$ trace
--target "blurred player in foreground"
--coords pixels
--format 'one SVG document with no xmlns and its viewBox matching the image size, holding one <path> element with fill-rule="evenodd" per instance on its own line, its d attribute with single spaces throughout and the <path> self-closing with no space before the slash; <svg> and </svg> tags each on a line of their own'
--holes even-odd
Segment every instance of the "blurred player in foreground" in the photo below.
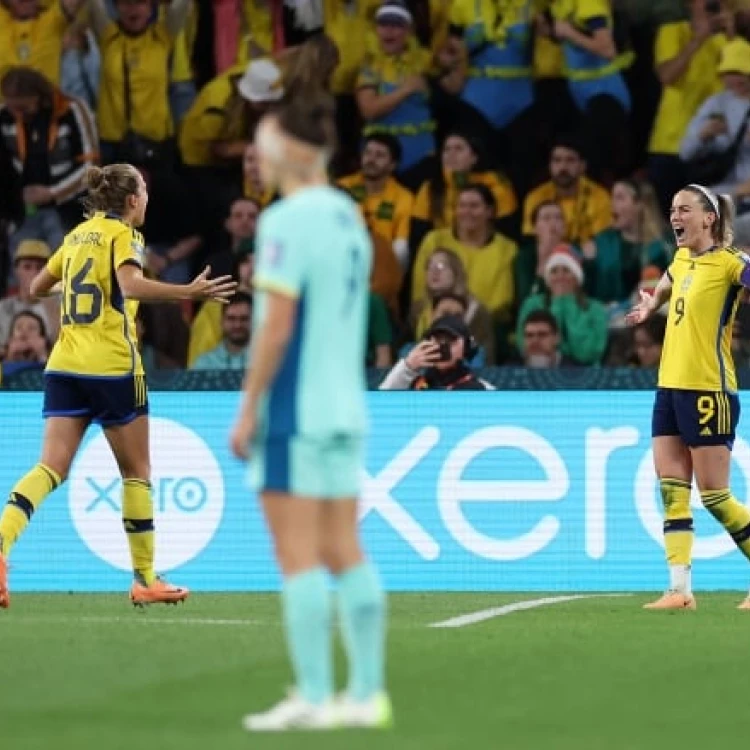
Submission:
<svg viewBox="0 0 750 750">
<path fill-rule="evenodd" d="M 263 119 L 256 135 L 263 184 L 279 189 L 284 198 L 264 211 L 259 222 L 255 330 L 242 407 L 230 439 L 235 456 L 246 459 L 253 438 L 251 476 L 261 498 L 283 577 L 282 600 L 287 641 L 296 681 L 295 691 L 266 713 L 246 716 L 242 724 L 249 731 L 330 729 L 337 726 L 386 727 L 391 723 L 391 705 L 384 688 L 385 597 L 375 568 L 365 559 L 359 543 L 357 498 L 360 491 L 366 423 L 364 367 L 371 246 L 357 207 L 349 197 L 328 185 L 327 166 L 334 140 L 333 107 L 326 97 L 307 94 Z M 339 613 L 351 676 L 346 695 L 333 699 L 332 608 L 327 572 L 335 578 Z"/>
<path fill-rule="evenodd" d="M 720 522 L 746 557 L 750 558 L 750 510 L 732 495 L 729 485 L 731 455 L 740 409 L 731 350 L 732 327 L 742 287 L 750 287 L 750 257 L 733 248 L 733 206 L 730 198 L 713 193 L 703 186 L 691 184 L 675 195 L 671 210 L 671 224 L 679 248 L 652 296 L 641 291 L 641 301 L 627 317 L 629 324 L 640 324 L 670 299 L 652 423 L 653 453 L 665 511 L 664 533 L 666 554 L 670 573 L 670 590 L 645 608 L 658 610 L 693 609 L 697 606 L 691 590 L 691 569 L 693 526 L 690 499 L 692 479 L 694 475 L 705 507 Z M 750 596 L 738 608 L 750 611 Z"/>
<path fill-rule="evenodd" d="M 93 422 L 102 426 L 123 478 L 122 518 L 129 543 L 135 579 L 129 595 L 134 604 L 169 603 L 185 600 L 188 589 L 172 586 L 155 575 L 153 506 L 150 481 L 148 402 L 144 373 L 137 347 L 135 319 L 139 301 L 199 299 L 228 300 L 236 285 L 228 276 L 209 280 L 207 268 L 188 285 L 174 285 L 146 279 L 143 275 L 144 238 L 134 228 L 143 224 L 149 196 L 143 179 L 134 167 L 122 163 L 101 168 L 92 167 L 87 174 L 89 218 L 67 235 L 63 244 L 32 282 L 31 293 L 36 297 L 46 296 L 59 286 L 61 294 L 61 332 L 46 366 L 44 404 L 45 429 L 40 462 L 14 486 L 0 519 L 0 607 L 9 607 L 7 560 L 9 552 L 43 500 L 64 481 L 87 428 Z"/>
</svg>

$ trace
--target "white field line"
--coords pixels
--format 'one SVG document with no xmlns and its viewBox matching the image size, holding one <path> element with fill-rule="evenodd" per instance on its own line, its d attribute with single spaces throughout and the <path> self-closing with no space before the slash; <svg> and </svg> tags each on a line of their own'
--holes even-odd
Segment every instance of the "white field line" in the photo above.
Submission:
<svg viewBox="0 0 750 750">
<path fill-rule="evenodd" d="M 490 619 L 515 613 L 521 611 L 572 601 L 584 599 L 607 597 L 629 596 L 629 594 L 585 594 L 583 595 L 568 595 L 520 601 L 501 606 L 454 617 L 446 620 L 433 623 L 427 626 L 433 628 L 459 628 L 485 621 Z"/>
</svg>

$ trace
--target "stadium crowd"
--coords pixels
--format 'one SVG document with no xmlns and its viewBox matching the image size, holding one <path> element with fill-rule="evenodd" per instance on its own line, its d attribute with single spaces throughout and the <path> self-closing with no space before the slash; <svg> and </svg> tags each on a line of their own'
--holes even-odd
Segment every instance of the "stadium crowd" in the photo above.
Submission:
<svg viewBox="0 0 750 750">
<path fill-rule="evenodd" d="M 275 197 L 260 183 L 252 139 L 259 117 L 282 100 L 322 86 L 336 97 L 339 146 L 332 166 L 332 179 L 359 204 L 374 242 L 366 365 L 383 368 L 399 363 L 415 376 L 426 361 L 417 343 L 447 314 L 465 325 L 442 326 L 443 333 L 460 341 L 472 367 L 513 364 L 534 367 L 611 365 L 653 367 L 658 363 L 665 322 L 658 317 L 631 331 L 623 319 L 641 289 L 653 289 L 675 248 L 667 217 L 672 194 L 689 180 L 732 195 L 738 210 L 736 245 L 750 244 L 750 4 L 720 0 L 495 0 L 0 0 L 0 362 L 40 367 L 59 329 L 59 300 L 32 301 L 29 282 L 81 216 L 80 195 L 87 165 L 125 161 L 138 165 L 149 187 L 150 203 L 145 227 L 149 273 L 182 284 L 204 266 L 237 276 L 241 291 L 230 305 L 143 306 L 139 320 L 145 368 L 243 369 L 251 335 L 254 235 L 259 214 Z M 750 361 L 750 326 L 740 313 L 734 342 L 739 365 Z"/>
</svg>

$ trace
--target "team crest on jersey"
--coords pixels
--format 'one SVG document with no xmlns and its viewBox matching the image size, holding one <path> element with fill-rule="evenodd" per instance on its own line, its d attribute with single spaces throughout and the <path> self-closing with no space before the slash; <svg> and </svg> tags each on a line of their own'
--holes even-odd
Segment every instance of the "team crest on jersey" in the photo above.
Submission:
<svg viewBox="0 0 750 750">
<path fill-rule="evenodd" d="M 691 285 L 693 280 L 693 274 L 688 274 L 683 280 L 681 286 L 681 292 L 684 293 L 688 291 Z"/>
</svg>

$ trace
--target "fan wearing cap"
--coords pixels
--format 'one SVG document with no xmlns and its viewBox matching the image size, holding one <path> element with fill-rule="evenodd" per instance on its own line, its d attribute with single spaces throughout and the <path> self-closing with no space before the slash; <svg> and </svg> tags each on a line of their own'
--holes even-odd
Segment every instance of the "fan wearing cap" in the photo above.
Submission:
<svg viewBox="0 0 750 750">
<path fill-rule="evenodd" d="M 737 383 L 731 348 L 733 324 L 743 288 L 750 288 L 750 257 L 733 247 L 733 206 L 729 196 L 717 195 L 703 185 L 689 184 L 674 196 L 670 221 L 680 248 L 652 294 L 641 292 L 641 301 L 628 316 L 628 322 L 636 326 L 647 320 L 668 300 L 669 306 L 652 419 L 653 452 L 664 508 L 664 540 L 670 580 L 668 592 L 646 608 L 661 610 L 696 608 L 691 586 L 693 531 L 691 492 L 694 477 L 705 509 L 723 526 L 746 559 L 750 562 L 750 510 L 732 494 L 729 482 L 731 457 L 740 411 Z M 750 612 L 750 595 L 739 607 Z"/>
<path fill-rule="evenodd" d="M 413 348 L 404 359 L 400 360 L 388 374 L 380 386 L 380 390 L 494 390 L 493 386 L 477 377 L 467 365 L 476 353 L 476 344 L 461 316 L 446 315 L 435 320 L 427 331 L 422 341 Z"/>
<path fill-rule="evenodd" d="M 14 259 L 14 270 L 18 283 L 17 294 L 3 298 L 0 302 L 0 351 L 6 346 L 12 322 L 20 312 L 34 312 L 42 321 L 51 341 L 56 339 L 59 328 L 60 309 L 58 299 L 51 297 L 39 300 L 31 296 L 31 283 L 34 278 L 45 266 L 51 255 L 50 247 L 45 242 L 34 240 L 25 240 L 20 243 Z"/>
<path fill-rule="evenodd" d="M 364 135 L 379 132 L 389 133 L 398 139 L 402 150 L 398 173 L 402 182 L 411 189 L 416 189 L 426 176 L 427 161 L 435 152 L 435 124 L 430 106 L 427 76 L 432 66 L 431 53 L 419 46 L 414 35 L 412 14 L 401 0 L 387 0 L 379 8 L 375 17 L 377 44 L 367 55 L 358 77 L 356 96 L 358 108 L 365 122 Z"/>
<path fill-rule="evenodd" d="M 723 47 L 718 68 L 723 90 L 708 99 L 701 107 L 689 125 L 680 147 L 680 157 L 687 162 L 697 157 L 730 153 L 735 157 L 727 161 L 733 162 L 726 173 L 719 178 L 717 183 L 709 186 L 714 193 L 728 193 L 734 196 L 735 201 L 750 201 L 750 129 L 748 125 L 750 118 L 750 43 L 741 38 L 736 38 Z M 750 202 L 746 207 L 750 211 Z"/>
<path fill-rule="evenodd" d="M 548 309 L 556 318 L 561 336 L 560 352 L 581 365 L 599 364 L 606 350 L 608 338 L 608 313 L 600 302 L 588 298 L 583 291 L 584 276 L 580 256 L 568 245 L 559 245 L 550 256 L 545 267 L 544 278 L 547 287 L 546 291 L 529 296 L 521 305 L 516 334 L 516 341 L 519 348 L 523 348 L 524 334 L 523 326 L 531 310 Z"/>
<path fill-rule="evenodd" d="M 251 141 L 254 127 L 264 112 L 281 100 L 284 94 L 281 69 L 269 58 L 261 58 L 246 65 L 236 66 L 217 77 L 204 86 L 185 118 L 180 133 L 180 148 L 184 164 L 190 167 L 225 167 L 242 159 L 247 144 Z"/>
</svg>

